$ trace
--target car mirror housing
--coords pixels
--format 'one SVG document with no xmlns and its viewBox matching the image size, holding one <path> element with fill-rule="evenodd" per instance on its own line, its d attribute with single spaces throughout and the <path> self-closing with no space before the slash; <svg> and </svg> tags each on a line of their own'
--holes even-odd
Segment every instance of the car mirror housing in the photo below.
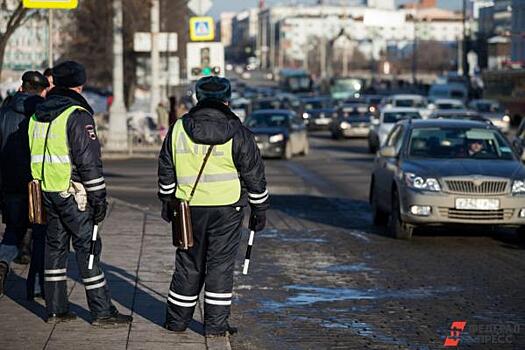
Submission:
<svg viewBox="0 0 525 350">
<path fill-rule="evenodd" d="M 389 158 L 393 158 L 397 156 L 397 153 L 394 147 L 392 146 L 386 146 L 382 148 L 381 148 L 379 152 L 380 156 L 382 157 Z"/>
</svg>

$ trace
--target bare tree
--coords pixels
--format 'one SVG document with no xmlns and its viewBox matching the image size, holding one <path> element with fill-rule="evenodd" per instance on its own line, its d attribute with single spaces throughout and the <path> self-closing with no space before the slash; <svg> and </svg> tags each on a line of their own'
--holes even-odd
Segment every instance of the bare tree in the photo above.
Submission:
<svg viewBox="0 0 525 350">
<path fill-rule="evenodd" d="M 17 28 L 23 25 L 27 19 L 28 19 L 39 11 L 25 9 L 20 1 L 16 6 L 12 1 L 6 0 L 0 0 L 0 19 L 7 21 L 5 27 L 0 27 L 0 79 L 1 77 L 4 60 L 4 54 L 8 41 Z"/>
</svg>

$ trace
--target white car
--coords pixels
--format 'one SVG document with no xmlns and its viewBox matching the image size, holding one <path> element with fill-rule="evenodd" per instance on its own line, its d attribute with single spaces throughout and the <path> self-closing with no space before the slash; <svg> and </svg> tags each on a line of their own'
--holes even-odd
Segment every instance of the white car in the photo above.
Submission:
<svg viewBox="0 0 525 350">
<path fill-rule="evenodd" d="M 421 119 L 422 117 L 419 108 L 407 107 L 387 107 L 382 110 L 379 118 L 372 122 L 373 126 L 370 131 L 368 137 L 368 147 L 370 153 L 375 153 L 385 141 L 389 133 L 398 121 L 410 118 L 415 119 Z"/>
<path fill-rule="evenodd" d="M 402 108 L 417 108 L 423 118 L 427 118 L 431 114 L 431 110 L 428 107 L 428 100 L 424 96 L 415 94 L 396 94 L 386 97 L 382 102 L 382 109 L 387 108 L 397 107 Z"/>
</svg>

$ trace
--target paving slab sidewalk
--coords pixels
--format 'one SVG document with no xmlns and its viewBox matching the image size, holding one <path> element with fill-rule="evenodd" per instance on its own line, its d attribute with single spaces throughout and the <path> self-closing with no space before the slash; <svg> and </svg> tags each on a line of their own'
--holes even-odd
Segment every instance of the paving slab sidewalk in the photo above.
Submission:
<svg viewBox="0 0 525 350">
<path fill-rule="evenodd" d="M 79 317 L 76 321 L 51 325 L 45 323 L 46 314 L 43 301 L 39 298 L 32 302 L 25 299 L 25 280 L 27 273 L 27 266 L 13 264 L 13 269 L 8 278 L 6 294 L 0 298 L 0 350 L 18 349 L 73 349 L 77 350 L 90 349 L 146 349 L 150 350 L 163 349 L 187 349 L 191 350 L 212 349 L 231 349 L 228 338 L 208 340 L 203 337 L 202 314 L 203 307 L 202 302 L 198 304 L 191 327 L 185 334 L 175 334 L 163 329 L 167 293 L 174 267 L 174 249 L 171 244 L 170 228 L 160 218 L 125 202 L 112 200 L 108 216 L 101 227 L 101 234 L 103 245 L 102 262 L 115 305 L 123 313 L 132 313 L 134 318 L 132 325 L 128 327 L 109 329 L 96 329 L 89 324 L 90 316 L 87 306 L 84 287 L 81 283 L 73 253 L 71 253 L 68 262 L 68 285 L 71 308 Z M 4 231 L 2 226 L 0 232 Z"/>
</svg>

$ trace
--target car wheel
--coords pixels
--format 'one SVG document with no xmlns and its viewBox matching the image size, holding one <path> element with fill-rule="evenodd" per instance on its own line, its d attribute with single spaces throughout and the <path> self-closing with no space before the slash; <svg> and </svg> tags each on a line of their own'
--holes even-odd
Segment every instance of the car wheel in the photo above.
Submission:
<svg viewBox="0 0 525 350">
<path fill-rule="evenodd" d="M 283 154 L 283 158 L 287 160 L 288 160 L 292 159 L 293 155 L 293 153 L 292 146 L 290 141 L 289 140 L 286 144 L 285 149 Z"/>
<path fill-rule="evenodd" d="M 302 153 L 300 153 L 304 156 L 307 156 L 309 153 L 309 142 L 307 138 L 304 143 L 304 147 Z"/>
<path fill-rule="evenodd" d="M 400 203 L 398 193 L 394 189 L 392 197 L 392 203 L 391 212 L 389 218 L 388 226 L 388 230 L 391 236 L 397 239 L 401 239 L 410 240 L 412 237 L 414 226 L 406 223 L 402 220 L 400 212 Z"/>
<path fill-rule="evenodd" d="M 370 201 L 371 203 L 373 224 L 377 226 L 383 226 L 387 224 L 388 222 L 388 218 L 389 218 L 388 214 L 383 211 L 377 206 L 378 200 L 376 196 L 376 192 L 373 183 L 371 187 Z"/>
</svg>

